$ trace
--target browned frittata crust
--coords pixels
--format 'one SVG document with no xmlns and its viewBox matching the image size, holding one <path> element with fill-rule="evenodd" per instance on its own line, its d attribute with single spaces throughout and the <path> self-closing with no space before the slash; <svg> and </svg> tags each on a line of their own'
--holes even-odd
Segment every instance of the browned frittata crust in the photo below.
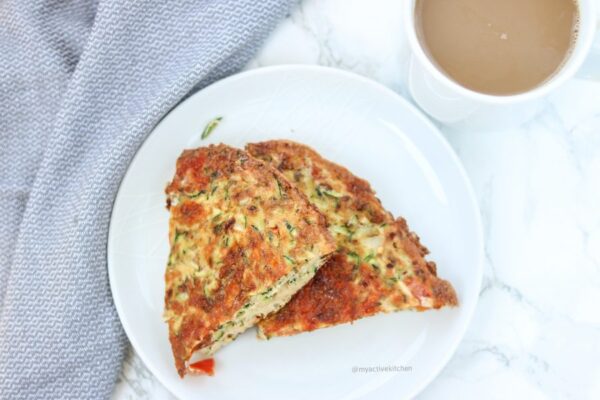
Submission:
<svg viewBox="0 0 600 400">
<path fill-rule="evenodd" d="M 309 260 L 321 259 L 336 248 L 326 226 L 326 220 L 284 176 L 267 164 L 250 156 L 244 151 L 221 145 L 192 150 L 185 150 L 177 161 L 176 175 L 166 189 L 167 207 L 170 211 L 169 236 L 171 248 L 166 274 L 165 317 L 169 325 L 169 336 L 178 372 L 182 377 L 187 371 L 187 363 L 194 352 L 220 340 L 232 338 L 221 338 L 218 334 L 244 318 L 244 312 L 253 309 L 257 296 L 266 303 L 270 300 L 275 283 L 297 272 L 301 265 Z M 311 276 L 318 268 L 321 262 L 312 269 Z"/>
<path fill-rule="evenodd" d="M 327 218 L 329 229 L 336 241 L 338 250 L 318 272 L 314 278 L 305 286 L 278 312 L 259 322 L 260 335 L 265 337 L 289 335 L 352 321 L 381 312 L 410 309 L 419 311 L 457 305 L 457 298 L 454 290 L 448 282 L 437 277 L 435 264 L 425 259 L 428 251 L 420 242 L 418 236 L 410 231 L 405 220 L 401 218 L 396 219 L 384 209 L 368 182 L 355 176 L 345 168 L 324 159 L 309 147 L 289 141 L 270 141 L 247 145 L 246 149 L 252 155 L 273 165 L 298 187 Z"/>
</svg>

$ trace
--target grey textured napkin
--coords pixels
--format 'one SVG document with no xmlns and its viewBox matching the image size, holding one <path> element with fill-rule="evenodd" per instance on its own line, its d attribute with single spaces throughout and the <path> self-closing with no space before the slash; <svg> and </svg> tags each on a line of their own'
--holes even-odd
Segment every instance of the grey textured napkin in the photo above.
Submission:
<svg viewBox="0 0 600 400">
<path fill-rule="evenodd" d="M 127 345 L 111 299 L 106 268 L 106 241 L 111 209 L 118 185 L 135 151 L 158 121 L 188 93 L 243 67 L 272 28 L 291 6 L 292 0 L 98 1 L 2 0 L 0 8 L 0 398 L 107 398 L 112 392 Z"/>
</svg>

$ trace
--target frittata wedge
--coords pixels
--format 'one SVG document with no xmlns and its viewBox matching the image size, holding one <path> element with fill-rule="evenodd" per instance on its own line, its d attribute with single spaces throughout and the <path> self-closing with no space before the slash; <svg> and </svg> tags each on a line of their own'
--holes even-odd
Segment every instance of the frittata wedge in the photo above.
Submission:
<svg viewBox="0 0 600 400">
<path fill-rule="evenodd" d="M 312 278 L 327 257 L 336 247 L 326 227 L 326 220 L 282 174 L 262 161 L 250 157 L 246 152 L 223 145 L 219 145 L 184 151 L 177 161 L 177 169 L 173 181 L 166 187 L 167 207 L 170 211 L 169 234 L 171 249 L 166 271 L 165 318 L 169 326 L 169 336 L 178 373 L 182 377 L 190 370 L 189 365 L 198 359 L 207 357 L 263 317 L 279 309 L 304 285 Z"/>
<path fill-rule="evenodd" d="M 312 149 L 297 143 L 286 141 L 271 141 L 248 145 L 246 149 L 250 154 L 273 165 L 298 187 L 327 218 L 330 231 L 336 241 L 338 251 L 307 285 L 303 288 L 278 312 L 259 322 L 259 336 L 264 338 L 294 334 L 348 322 L 378 313 L 409 309 L 419 311 L 457 305 L 457 297 L 450 283 L 437 277 L 435 263 L 424 260 L 428 250 L 421 245 L 418 236 L 410 231 L 404 219 L 396 219 L 383 208 L 368 182 L 355 176 L 346 169 L 324 159 Z"/>
</svg>

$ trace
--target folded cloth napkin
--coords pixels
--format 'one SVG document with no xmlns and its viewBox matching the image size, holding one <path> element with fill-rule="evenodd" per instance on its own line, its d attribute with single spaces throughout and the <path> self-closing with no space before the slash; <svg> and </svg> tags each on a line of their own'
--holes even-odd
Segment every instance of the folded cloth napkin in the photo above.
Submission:
<svg viewBox="0 0 600 400">
<path fill-rule="evenodd" d="M 128 345 L 112 303 L 106 268 L 107 231 L 113 201 L 123 174 L 138 147 L 161 118 L 188 93 L 242 68 L 279 19 L 289 11 L 292 0 L 268 0 L 112 1 L 3 0 L 0 4 L 0 399 L 109 398 Z"/>
</svg>

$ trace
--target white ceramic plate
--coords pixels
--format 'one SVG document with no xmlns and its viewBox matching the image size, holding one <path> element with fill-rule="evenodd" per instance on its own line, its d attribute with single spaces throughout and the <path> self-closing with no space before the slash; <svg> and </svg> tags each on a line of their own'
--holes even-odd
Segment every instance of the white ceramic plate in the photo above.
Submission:
<svg viewBox="0 0 600 400">
<path fill-rule="evenodd" d="M 172 393 L 183 399 L 303 399 L 407 398 L 415 395 L 436 376 L 452 355 L 463 335 L 475 308 L 482 277 L 482 234 L 477 205 L 464 170 L 450 147 L 433 125 L 405 100 L 379 84 L 350 73 L 319 67 L 285 66 L 253 70 L 218 82 L 192 96 L 172 111 L 155 129 L 137 153 L 122 183 L 114 205 L 108 243 L 108 265 L 113 296 L 121 321 L 133 346 L 147 366 Z M 437 262 L 439 275 L 451 281 L 458 294 L 461 307 L 426 313 L 407 312 L 375 316 L 349 324 L 285 338 L 260 341 L 252 328 L 216 354 L 216 375 L 212 377 L 192 376 L 180 379 L 176 373 L 168 341 L 167 326 L 162 320 L 164 283 L 163 275 L 168 253 L 168 214 L 165 208 L 164 187 L 174 174 L 175 161 L 183 149 L 221 142 L 242 148 L 246 143 L 276 138 L 292 139 L 313 147 L 325 157 L 343 165 L 370 182 L 385 206 L 396 215 L 403 215 L 431 252 L 431 259 Z M 205 124 L 218 115 L 224 119 L 207 140 L 199 139 Z M 356 372 L 355 368 L 393 367 L 387 371 Z"/>
</svg>

